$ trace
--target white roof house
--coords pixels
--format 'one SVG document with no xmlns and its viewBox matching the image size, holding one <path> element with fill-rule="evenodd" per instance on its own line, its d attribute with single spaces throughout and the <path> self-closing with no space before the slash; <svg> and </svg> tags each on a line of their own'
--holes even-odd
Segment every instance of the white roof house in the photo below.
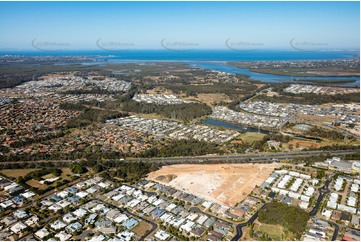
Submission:
<svg viewBox="0 0 361 242">
<path fill-rule="evenodd" d="M 173 203 L 169 204 L 165 209 L 165 210 L 170 212 L 171 211 L 175 208 L 177 207 L 177 205 Z"/>
<path fill-rule="evenodd" d="M 89 193 L 83 191 L 79 191 L 81 192 L 76 193 L 76 197 L 77 196 L 81 198 L 85 198 L 84 197 L 88 196 Z"/>
<path fill-rule="evenodd" d="M 21 194 L 21 196 L 23 196 L 25 198 L 29 198 L 35 196 L 35 193 L 34 193 L 30 191 L 26 191 L 26 192 Z"/>
<path fill-rule="evenodd" d="M 118 201 L 125 196 L 125 195 L 121 193 L 112 197 L 112 200 L 117 201 Z"/>
<path fill-rule="evenodd" d="M 315 190 L 313 187 L 308 187 L 304 193 L 305 195 L 310 197 L 311 196 L 312 196 Z"/>
<path fill-rule="evenodd" d="M 182 231 L 185 231 L 189 233 L 192 229 L 192 227 L 193 227 L 195 223 L 193 221 L 189 221 L 189 219 L 187 222 L 180 227 Z"/>
<path fill-rule="evenodd" d="M 84 208 L 80 208 L 76 210 L 72 213 L 78 218 L 82 218 L 83 217 L 88 213 L 87 210 L 83 209 Z"/>
<path fill-rule="evenodd" d="M 41 229 L 35 233 L 35 237 L 36 236 L 41 239 L 42 239 L 50 234 L 48 230 L 45 228 L 43 228 Z"/>
<path fill-rule="evenodd" d="M 356 201 L 357 201 L 355 197 L 348 197 L 347 200 L 347 205 L 350 206 L 354 207 L 356 205 Z"/>
<path fill-rule="evenodd" d="M 197 218 L 198 218 L 198 215 L 196 213 L 192 213 L 188 215 L 187 219 L 193 221 Z"/>
<path fill-rule="evenodd" d="M 68 196 L 69 194 L 69 192 L 64 190 L 65 191 L 62 191 L 56 194 L 60 197 L 63 198 L 64 198 Z"/>
<path fill-rule="evenodd" d="M 310 181 L 312 185 L 317 185 L 319 182 L 319 180 L 315 178 L 311 180 Z"/>
<path fill-rule="evenodd" d="M 209 217 L 205 215 L 201 215 L 197 220 L 196 222 L 199 224 L 203 224 L 208 218 Z"/>
<path fill-rule="evenodd" d="M 70 213 L 66 214 L 65 214 L 62 219 L 63 221 L 67 223 L 72 223 L 70 222 L 74 221 L 78 219 Z"/>
<path fill-rule="evenodd" d="M 208 209 L 214 204 L 212 202 L 208 201 L 204 201 L 202 204 L 202 206 L 206 208 L 207 209 Z"/>
<path fill-rule="evenodd" d="M 309 196 L 301 195 L 300 199 L 303 201 L 308 202 L 309 202 L 310 198 Z"/>
<path fill-rule="evenodd" d="M 309 204 L 310 203 L 306 202 L 303 201 L 299 204 L 300 208 L 305 209 L 307 209 L 309 205 Z"/>
<path fill-rule="evenodd" d="M 50 224 L 50 227 L 54 229 L 55 230 L 59 230 L 66 227 L 66 224 L 59 220 L 56 220 L 56 221 Z"/>
<path fill-rule="evenodd" d="M 39 218 L 35 215 L 33 215 L 33 216 L 26 220 L 25 223 L 26 225 L 31 226 L 35 224 L 39 221 Z"/>
<path fill-rule="evenodd" d="M 49 205 L 48 209 L 56 212 L 57 211 L 63 208 L 57 204 L 54 204 L 50 206 Z"/>
<path fill-rule="evenodd" d="M 122 232 L 117 234 L 116 236 L 119 238 L 120 238 L 121 241 L 130 241 L 134 235 L 134 233 L 129 231 L 124 231 Z"/>
<path fill-rule="evenodd" d="M 124 214 L 121 214 L 117 216 L 114 220 L 114 222 L 119 223 L 121 223 L 127 220 L 128 220 L 128 216 Z"/>
<path fill-rule="evenodd" d="M 21 222 L 18 222 L 16 223 L 10 227 L 10 230 L 14 233 L 16 234 L 20 232 L 24 229 L 28 227 L 23 223 Z"/>
<path fill-rule="evenodd" d="M 68 241 L 72 236 L 64 231 L 61 231 L 54 236 L 55 237 L 59 238 L 60 241 Z"/>
<path fill-rule="evenodd" d="M 71 203 L 64 199 L 65 200 L 62 200 L 56 203 L 58 205 L 62 207 L 63 208 L 68 207 Z"/>
<path fill-rule="evenodd" d="M 170 234 L 169 234 L 162 230 L 158 230 L 155 234 L 154 236 L 156 236 L 154 237 L 161 241 L 165 241 L 171 237 Z"/>
<path fill-rule="evenodd" d="M 332 214 L 332 210 L 324 209 L 323 208 L 322 215 L 322 216 L 326 217 L 328 220 L 330 218 Z"/>
<path fill-rule="evenodd" d="M 16 210 L 13 214 L 16 218 L 21 219 L 25 218 L 29 216 L 26 212 L 27 211 L 21 210 Z"/>
</svg>

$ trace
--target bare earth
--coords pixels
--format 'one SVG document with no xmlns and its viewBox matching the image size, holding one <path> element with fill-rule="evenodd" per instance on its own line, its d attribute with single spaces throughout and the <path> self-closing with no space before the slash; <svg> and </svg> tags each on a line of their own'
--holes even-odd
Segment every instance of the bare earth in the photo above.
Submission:
<svg viewBox="0 0 361 242">
<path fill-rule="evenodd" d="M 170 186 L 182 191 L 193 194 L 217 203 L 228 206 L 233 206 L 245 198 L 253 189 L 256 185 L 260 185 L 265 181 L 275 168 L 279 167 L 281 164 L 230 164 L 194 165 L 186 164 L 184 165 L 179 165 L 163 166 L 160 170 L 153 172 L 148 175 L 148 179 Z M 166 177 L 169 179 L 164 179 Z"/>
</svg>

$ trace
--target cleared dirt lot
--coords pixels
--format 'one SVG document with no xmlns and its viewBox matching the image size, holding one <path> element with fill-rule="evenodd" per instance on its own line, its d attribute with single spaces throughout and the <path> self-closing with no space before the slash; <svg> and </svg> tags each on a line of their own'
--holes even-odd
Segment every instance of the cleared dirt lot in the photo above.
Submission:
<svg viewBox="0 0 361 242">
<path fill-rule="evenodd" d="M 187 164 L 183 165 L 178 165 L 164 166 L 159 170 L 148 175 L 148 179 L 162 183 L 183 191 L 191 193 L 217 203 L 228 206 L 232 206 L 236 204 L 246 197 L 253 189 L 257 185 L 261 185 L 265 179 L 267 179 L 274 169 L 280 166 L 280 164 L 232 164 L 192 165 Z"/>
</svg>

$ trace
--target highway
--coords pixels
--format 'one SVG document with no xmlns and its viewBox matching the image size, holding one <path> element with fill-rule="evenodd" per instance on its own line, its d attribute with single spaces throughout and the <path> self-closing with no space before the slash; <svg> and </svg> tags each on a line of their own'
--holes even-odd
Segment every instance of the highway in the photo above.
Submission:
<svg viewBox="0 0 361 242">
<path fill-rule="evenodd" d="M 360 152 L 360 149 L 353 149 L 351 150 L 347 150 L 325 151 L 320 150 L 314 151 L 281 152 L 245 153 L 247 154 L 218 155 L 209 155 L 186 157 L 167 157 L 145 158 L 139 158 L 129 157 L 124 161 L 131 162 L 141 161 L 154 162 L 164 164 L 177 164 L 181 163 L 185 164 L 202 163 L 215 163 L 219 162 L 226 163 L 256 163 L 263 162 L 265 163 L 273 161 L 270 159 L 279 159 L 277 160 L 291 159 L 301 157 L 307 157 L 315 155 L 326 155 L 337 156 L 351 154 Z M 55 161 L 43 160 L 38 161 L 24 161 L 4 162 L 0 162 L 0 164 L 19 164 L 24 163 L 35 164 L 39 164 L 51 162 L 53 164 L 62 164 L 66 165 L 75 161 L 73 160 L 61 160 Z M 118 159 L 113 161 L 119 161 Z"/>
<path fill-rule="evenodd" d="M 286 152 L 281 152 L 253 153 L 230 155 L 207 155 L 203 156 L 183 157 L 144 158 L 127 158 L 126 161 L 146 161 L 150 162 L 171 163 L 208 163 L 221 161 L 226 163 L 227 162 L 231 163 L 234 162 L 241 162 L 239 163 L 251 162 L 268 161 L 272 159 L 290 159 L 298 157 L 306 157 L 316 155 L 330 155 L 334 156 L 351 154 L 361 152 L 357 148 L 352 150 L 325 151 L 308 151 Z"/>
</svg>

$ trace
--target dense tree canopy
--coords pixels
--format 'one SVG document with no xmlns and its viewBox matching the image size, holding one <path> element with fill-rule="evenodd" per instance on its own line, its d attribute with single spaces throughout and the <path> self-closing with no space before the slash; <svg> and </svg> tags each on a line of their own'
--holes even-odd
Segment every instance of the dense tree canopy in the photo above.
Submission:
<svg viewBox="0 0 361 242">
<path fill-rule="evenodd" d="M 284 228 L 293 233 L 298 237 L 300 237 L 306 227 L 307 223 L 309 219 L 309 214 L 305 211 L 300 208 L 292 206 L 288 206 L 287 204 L 280 202 L 274 202 L 268 204 L 263 208 L 259 212 L 258 216 L 258 220 L 262 223 L 271 224 L 278 224 L 283 226 Z"/>
</svg>

